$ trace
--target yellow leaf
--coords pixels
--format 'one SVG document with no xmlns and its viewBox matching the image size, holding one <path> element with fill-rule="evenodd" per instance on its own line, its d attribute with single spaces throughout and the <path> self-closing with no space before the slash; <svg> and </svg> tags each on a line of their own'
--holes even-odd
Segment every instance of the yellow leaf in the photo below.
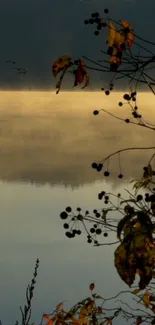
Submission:
<svg viewBox="0 0 155 325">
<path fill-rule="evenodd" d="M 54 62 L 54 63 L 52 67 L 52 71 L 54 76 L 56 77 L 59 72 L 64 69 L 69 67 L 73 64 L 72 61 L 71 57 L 67 56 L 69 55 L 65 55 L 60 57 Z"/>
<path fill-rule="evenodd" d="M 113 46 L 116 32 L 115 29 L 115 25 L 113 23 L 109 23 L 109 27 L 108 38 L 108 46 L 111 47 Z"/>
<path fill-rule="evenodd" d="M 83 317 L 79 319 L 81 325 L 87 325 L 88 321 L 88 318 L 84 317 Z"/>
<path fill-rule="evenodd" d="M 146 291 L 142 299 L 146 308 L 148 308 L 148 307 L 150 303 L 150 296 L 148 292 Z"/>
<path fill-rule="evenodd" d="M 136 289 L 134 290 L 130 293 L 136 294 L 140 292 L 142 290 L 140 289 Z"/>
</svg>

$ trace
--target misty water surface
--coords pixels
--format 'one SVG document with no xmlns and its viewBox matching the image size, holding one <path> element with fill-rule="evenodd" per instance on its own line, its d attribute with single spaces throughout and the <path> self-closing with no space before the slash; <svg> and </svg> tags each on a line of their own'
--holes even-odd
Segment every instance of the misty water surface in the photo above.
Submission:
<svg viewBox="0 0 155 325">
<path fill-rule="evenodd" d="M 116 150 L 129 146 L 154 146 L 154 140 L 153 131 L 146 130 L 114 119 L 103 112 L 96 116 L 92 114 L 93 110 L 103 108 L 114 114 L 130 118 L 130 111 L 127 105 L 118 108 L 118 102 L 123 98 L 121 93 L 113 93 L 108 98 L 102 93 L 88 92 L 60 93 L 58 97 L 52 92 L 1 92 L 0 101 L 0 175 L 1 211 L 0 242 L 0 264 L 1 268 L 0 287 L 0 318 L 4 324 L 14 324 L 17 319 L 21 320 L 19 306 L 25 304 L 25 289 L 31 279 L 36 258 L 41 260 L 33 304 L 32 322 L 39 323 L 42 313 L 50 313 L 59 302 L 66 299 L 66 307 L 71 305 L 89 294 L 88 286 L 90 282 L 95 282 L 97 292 L 105 297 L 114 295 L 119 291 L 128 288 L 122 282 L 117 274 L 113 264 L 113 258 L 114 246 L 102 246 L 97 248 L 87 244 L 85 235 L 73 240 L 66 239 L 59 215 L 64 208 L 69 205 L 75 209 L 79 206 L 90 211 L 102 207 L 102 202 L 97 200 L 97 195 L 101 190 L 117 192 L 124 192 L 124 187 L 129 188 L 128 181 L 141 175 L 143 166 L 147 164 L 148 156 L 145 151 L 138 151 L 122 154 L 121 159 L 121 166 L 124 177 L 124 181 L 118 181 L 119 166 L 117 156 L 110 160 L 109 167 L 112 176 L 106 179 L 91 168 L 91 163 L 104 157 Z M 139 96 L 139 105 L 147 120 L 155 120 L 153 96 L 146 93 Z M 116 235 L 110 235 L 105 241 L 114 240 Z"/>
</svg>

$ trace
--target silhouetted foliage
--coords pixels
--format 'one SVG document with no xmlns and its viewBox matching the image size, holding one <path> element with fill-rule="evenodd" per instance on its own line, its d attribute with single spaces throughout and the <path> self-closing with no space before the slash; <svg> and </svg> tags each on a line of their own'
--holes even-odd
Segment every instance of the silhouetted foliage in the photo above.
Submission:
<svg viewBox="0 0 155 325">
<path fill-rule="evenodd" d="M 135 193 L 128 193 L 129 199 L 122 198 L 121 194 L 116 195 L 103 191 L 98 194 L 98 200 L 104 200 L 105 207 L 99 210 L 94 209 L 93 214 L 86 211 L 83 213 L 81 208 L 77 208 L 77 213 L 73 213 L 71 207 L 67 207 L 60 215 L 61 219 L 65 219 L 64 227 L 66 236 L 70 239 L 85 232 L 87 237 L 87 242 L 96 246 L 108 244 L 110 245 L 120 243 L 115 252 L 115 266 L 120 276 L 125 283 L 131 286 L 135 279 L 135 275 L 139 274 L 140 279 L 139 288 L 143 289 L 147 286 L 154 276 L 155 258 L 154 234 L 155 230 L 155 224 L 154 220 L 155 212 L 155 184 L 154 180 L 155 172 L 152 168 L 151 164 L 155 156 L 155 152 L 148 160 L 148 165 L 143 167 L 143 171 L 141 179 L 131 181 L 134 182 Z M 71 67 L 73 67 L 73 74 L 75 79 L 74 86 L 81 84 L 86 76 L 86 81 L 83 88 L 89 85 L 90 76 L 87 71 L 90 69 L 102 72 L 108 72 L 113 75 L 107 88 L 100 88 L 108 97 L 115 87 L 117 80 L 123 79 L 128 82 L 129 91 L 125 93 L 118 103 L 118 106 L 128 105 L 131 112 L 131 117 L 124 118 L 115 115 L 103 109 L 99 110 L 94 109 L 93 113 L 96 117 L 102 111 L 128 124 L 130 123 L 155 131 L 155 125 L 149 122 L 144 119 L 137 103 L 138 90 L 139 84 L 146 84 L 154 95 L 155 93 L 153 89 L 155 82 L 151 74 L 154 67 L 155 55 L 148 49 L 149 45 L 155 46 L 155 43 L 144 39 L 135 34 L 134 30 L 131 24 L 123 20 L 117 21 L 106 16 L 109 10 L 104 10 L 105 17 L 100 17 L 100 13 L 92 13 L 91 17 L 83 22 L 87 25 L 92 24 L 97 27 L 93 34 L 98 35 L 103 31 L 108 30 L 106 45 L 106 49 L 101 51 L 104 55 L 106 59 L 95 61 L 83 55 L 84 60 L 90 62 L 99 67 L 90 67 L 80 59 L 73 61 L 71 57 L 67 56 L 60 57 L 53 65 L 53 73 L 55 77 L 62 71 L 62 74 L 56 86 L 58 95 L 65 72 Z M 139 150 L 150 150 L 155 149 L 155 146 L 151 147 L 137 147 L 125 148 L 112 153 L 101 160 L 92 163 L 92 168 L 106 177 L 110 177 L 109 163 L 111 158 L 116 155 L 118 156 L 118 167 L 119 165 L 118 178 L 121 180 L 124 176 L 121 166 L 121 154 L 126 151 Z M 113 231 L 116 232 L 118 241 L 110 243 L 100 243 L 101 236 L 105 238 L 108 237 L 108 233 Z M 137 192 L 142 188 L 146 188 L 147 192 L 144 197 Z M 117 220 L 111 217 L 116 211 L 120 213 L 120 218 Z M 119 237 L 123 232 L 123 238 Z M 140 49 L 142 53 L 140 56 Z"/>
</svg>

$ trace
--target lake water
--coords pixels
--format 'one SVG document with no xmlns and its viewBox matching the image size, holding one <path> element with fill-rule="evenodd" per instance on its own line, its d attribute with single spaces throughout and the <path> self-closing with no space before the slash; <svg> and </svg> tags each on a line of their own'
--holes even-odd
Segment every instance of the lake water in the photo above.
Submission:
<svg viewBox="0 0 155 325">
<path fill-rule="evenodd" d="M 121 154 L 121 167 L 125 178 L 121 181 L 117 178 L 119 171 L 118 156 L 111 159 L 109 165 L 111 176 L 105 179 L 102 175 L 91 168 L 91 163 L 104 157 L 116 150 L 132 146 L 154 146 L 155 140 L 153 131 L 117 120 L 103 112 L 96 116 L 92 114 L 93 110 L 103 108 L 119 116 L 130 117 L 130 110 L 128 106 L 118 107 L 118 102 L 122 100 L 122 93 L 112 93 L 109 97 L 100 92 L 77 92 L 73 93 L 63 92 L 56 96 L 54 92 L 23 92 L 0 92 L 0 204 L 1 208 L 0 245 L 0 267 L 1 271 L 0 284 L 0 318 L 3 324 L 15 324 L 16 320 L 22 320 L 19 307 L 25 303 L 25 290 L 31 279 L 36 259 L 40 258 L 40 264 L 32 307 L 32 315 L 31 322 L 39 323 L 43 313 L 51 313 L 59 302 L 66 300 L 66 308 L 89 295 L 88 287 L 91 282 L 95 282 L 96 291 L 105 297 L 113 296 L 121 290 L 129 289 L 120 279 L 113 264 L 113 253 L 116 246 L 108 246 L 94 247 L 88 244 L 84 235 L 74 239 L 66 239 L 63 227 L 63 223 L 59 216 L 60 212 L 67 206 L 72 206 L 74 211 L 79 206 L 90 211 L 102 207 L 102 202 L 97 199 L 97 195 L 101 190 L 117 192 L 124 192 L 124 188 L 132 189 L 128 184 L 129 180 L 141 176 L 142 170 L 153 152 L 139 151 Z M 140 93 L 138 102 L 145 119 L 152 122 L 155 117 L 153 96 L 146 93 Z M 115 240 L 115 234 L 111 235 L 103 241 Z"/>
</svg>

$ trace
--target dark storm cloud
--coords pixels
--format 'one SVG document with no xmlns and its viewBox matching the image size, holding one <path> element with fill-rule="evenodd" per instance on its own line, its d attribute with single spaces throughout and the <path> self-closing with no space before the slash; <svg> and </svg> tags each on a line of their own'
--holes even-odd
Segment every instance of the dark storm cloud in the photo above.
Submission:
<svg viewBox="0 0 155 325">
<path fill-rule="evenodd" d="M 94 37 L 93 32 L 94 29 L 90 26 L 85 26 L 83 22 L 93 11 L 98 11 L 102 14 L 105 7 L 109 7 L 111 16 L 115 19 L 126 19 L 133 24 L 137 33 L 146 38 L 153 36 L 151 32 L 155 26 L 154 18 L 155 4 L 154 0 L 146 1 L 135 0 L 131 1 L 99 0 L 95 0 L 84 2 L 77 0 L 61 0 L 57 1 L 53 0 L 26 0 L 20 1 L 2 0 L 0 6 L 0 20 L 1 40 L 0 63 L 0 88 L 27 88 L 31 89 L 36 88 L 51 88 L 55 87 L 55 81 L 52 77 L 51 70 L 52 62 L 61 55 L 68 54 L 75 58 L 85 55 L 95 59 L 101 58 L 100 49 L 104 49 L 105 36 Z M 17 75 L 14 69 L 12 70 L 11 64 L 6 65 L 5 61 L 10 59 L 16 60 L 18 66 L 26 67 L 28 70 L 28 75 Z M 101 83 L 101 81 L 106 79 L 106 75 L 95 73 L 90 73 L 93 78 L 93 82 L 90 88 L 95 87 Z M 70 83 L 65 80 L 65 85 L 69 87 Z"/>
</svg>

